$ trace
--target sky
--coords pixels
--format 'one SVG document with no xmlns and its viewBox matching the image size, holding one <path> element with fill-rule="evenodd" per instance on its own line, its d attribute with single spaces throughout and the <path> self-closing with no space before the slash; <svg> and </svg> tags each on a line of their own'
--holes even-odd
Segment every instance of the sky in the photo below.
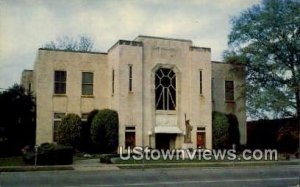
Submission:
<svg viewBox="0 0 300 187">
<path fill-rule="evenodd" d="M 33 69 L 34 62 L 39 48 L 61 36 L 67 36 L 76 38 L 80 35 L 84 35 L 88 36 L 94 40 L 94 47 L 96 51 L 105 52 L 115 43 L 120 39 L 132 40 L 139 35 L 143 35 L 193 40 L 194 46 L 205 47 L 210 47 L 212 51 L 212 60 L 218 61 L 222 61 L 222 53 L 227 48 L 228 34 L 230 33 L 231 25 L 230 20 L 235 16 L 239 16 L 241 12 L 254 5 L 260 3 L 260 0 L 71 0 L 0 0 L 0 91 L 20 82 L 21 73 L 25 69 Z"/>
</svg>

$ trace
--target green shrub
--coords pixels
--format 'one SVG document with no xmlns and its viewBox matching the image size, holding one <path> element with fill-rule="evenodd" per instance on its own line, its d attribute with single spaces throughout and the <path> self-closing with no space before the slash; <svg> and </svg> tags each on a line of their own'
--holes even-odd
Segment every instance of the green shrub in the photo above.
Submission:
<svg viewBox="0 0 300 187">
<path fill-rule="evenodd" d="M 223 149 L 228 148 L 230 147 L 229 138 L 229 133 L 228 128 L 229 130 L 229 124 L 228 119 L 225 114 L 218 112 L 213 112 L 213 121 L 212 128 L 213 144 L 213 148 L 216 149 Z"/>
<path fill-rule="evenodd" d="M 72 164 L 73 162 L 73 147 L 69 146 L 58 145 L 54 144 L 45 143 L 40 145 L 38 148 L 37 157 L 37 165 L 61 165 Z M 26 164 L 31 164 L 31 165 L 35 164 L 35 148 L 31 148 L 23 151 L 23 159 Z"/>
<path fill-rule="evenodd" d="M 93 120 L 96 115 L 100 110 L 96 109 L 92 110 L 88 115 L 87 119 L 87 123 L 91 125 L 89 126 L 91 126 Z"/>
<path fill-rule="evenodd" d="M 118 144 L 118 129 L 119 125 L 118 114 L 116 111 L 108 109 L 103 109 L 98 112 L 95 116 L 92 122 L 91 131 L 91 137 L 92 141 L 98 145 L 99 149 L 99 151 L 107 153 L 116 152 Z"/>
<path fill-rule="evenodd" d="M 238 148 L 240 144 L 240 138 L 239 125 L 237 117 L 233 114 L 230 114 L 226 115 L 228 119 L 229 127 L 228 131 L 229 135 L 229 143 L 232 144 L 230 145 L 235 144 Z"/>
<path fill-rule="evenodd" d="M 60 125 L 58 127 L 58 143 L 63 145 L 67 145 L 76 146 L 75 144 L 78 139 L 80 136 L 80 131 L 81 119 L 78 115 L 74 114 L 71 113 L 71 114 L 66 115 L 62 120 Z"/>
</svg>

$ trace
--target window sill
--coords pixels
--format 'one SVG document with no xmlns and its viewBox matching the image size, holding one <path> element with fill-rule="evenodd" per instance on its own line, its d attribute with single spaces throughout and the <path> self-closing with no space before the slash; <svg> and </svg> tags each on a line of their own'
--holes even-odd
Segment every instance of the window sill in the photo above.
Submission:
<svg viewBox="0 0 300 187">
<path fill-rule="evenodd" d="M 81 98 L 94 98 L 94 96 L 92 95 L 81 95 Z"/>
<path fill-rule="evenodd" d="M 94 98 L 94 96 L 92 95 L 81 95 L 82 98 Z"/>
<path fill-rule="evenodd" d="M 53 94 L 53 97 L 67 97 L 67 95 L 65 94 Z"/>
</svg>

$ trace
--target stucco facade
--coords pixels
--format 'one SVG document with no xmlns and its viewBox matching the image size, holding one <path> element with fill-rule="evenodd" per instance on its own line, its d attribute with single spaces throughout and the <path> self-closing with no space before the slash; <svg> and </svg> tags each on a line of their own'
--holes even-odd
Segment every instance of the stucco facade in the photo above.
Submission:
<svg viewBox="0 0 300 187">
<path fill-rule="evenodd" d="M 185 114 L 193 128 L 191 135 L 192 145 L 196 148 L 202 142 L 206 148 L 212 148 L 212 110 L 228 113 L 234 113 L 238 117 L 241 135 L 241 143 L 245 143 L 246 138 L 245 127 L 246 118 L 244 107 L 245 103 L 244 96 L 239 96 L 242 91 L 239 86 L 243 84 L 244 78 L 243 74 L 244 70 L 242 66 L 237 70 L 235 65 L 212 62 L 210 48 L 194 47 L 191 40 L 186 40 L 143 36 L 139 36 L 132 41 L 120 40 L 105 53 L 87 52 L 75 52 L 43 49 L 39 49 L 35 64 L 33 76 L 33 89 L 36 96 L 37 108 L 37 143 L 53 142 L 54 115 L 60 113 L 75 113 L 81 116 L 95 109 L 111 108 L 119 112 L 119 146 L 125 146 L 127 137 L 126 131 L 134 132 L 135 146 L 149 146 L 159 148 L 182 148 L 183 138 L 186 133 L 185 122 Z M 84 71 L 93 74 L 92 84 L 92 94 L 82 95 Z M 234 82 L 234 100 L 229 103 L 225 101 L 224 83 L 227 79 Z M 56 75 L 54 71 L 63 71 L 65 89 L 63 94 L 58 94 L 54 91 L 61 88 L 55 84 Z M 201 130 L 202 137 L 198 136 Z"/>
</svg>

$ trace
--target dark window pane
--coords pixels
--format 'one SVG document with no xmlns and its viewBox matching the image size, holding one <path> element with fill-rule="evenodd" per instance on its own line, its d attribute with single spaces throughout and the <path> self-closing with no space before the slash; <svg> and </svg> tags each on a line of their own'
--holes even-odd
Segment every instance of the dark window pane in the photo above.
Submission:
<svg viewBox="0 0 300 187">
<path fill-rule="evenodd" d="M 225 81 L 225 100 L 228 101 L 233 101 L 234 99 L 234 82 L 232 81 Z"/>
<path fill-rule="evenodd" d="M 93 84 L 93 73 L 89 72 L 83 72 L 82 75 L 82 83 L 85 84 Z"/>
<path fill-rule="evenodd" d="M 66 71 L 55 71 L 55 79 L 56 83 L 57 81 L 61 82 L 65 82 L 66 80 Z"/>
<path fill-rule="evenodd" d="M 54 74 L 54 93 L 57 94 L 65 94 L 66 92 L 66 78 L 67 74 L 66 71 L 55 71 Z"/>
<path fill-rule="evenodd" d="M 55 94 L 65 94 L 66 92 L 66 84 L 64 83 L 55 83 Z"/>
<path fill-rule="evenodd" d="M 93 95 L 93 73 L 91 72 L 82 72 L 82 95 Z"/>
<path fill-rule="evenodd" d="M 176 76 L 172 69 L 162 68 L 158 70 L 157 69 L 155 76 L 155 93 L 156 109 L 159 110 L 175 110 L 176 108 Z"/>
<path fill-rule="evenodd" d="M 91 84 L 83 84 L 82 87 L 82 95 L 93 95 L 93 85 Z"/>
</svg>

